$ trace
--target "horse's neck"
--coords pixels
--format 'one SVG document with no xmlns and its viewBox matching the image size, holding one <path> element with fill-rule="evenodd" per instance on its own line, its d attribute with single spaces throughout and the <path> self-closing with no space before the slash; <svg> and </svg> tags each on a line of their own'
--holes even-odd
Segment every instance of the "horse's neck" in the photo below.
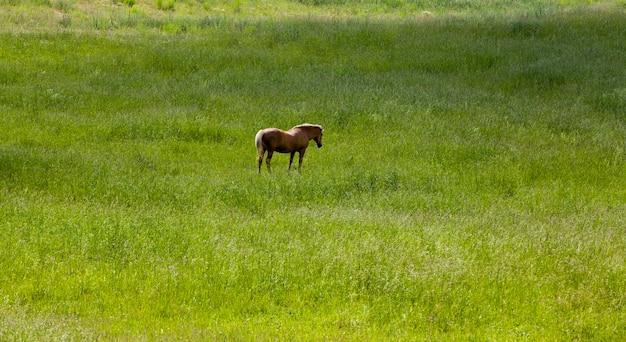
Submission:
<svg viewBox="0 0 626 342">
<path fill-rule="evenodd" d="M 310 140 L 314 138 L 315 136 L 315 134 L 312 127 L 301 127 L 300 129 L 304 132 L 307 137 L 308 140 Z"/>
</svg>

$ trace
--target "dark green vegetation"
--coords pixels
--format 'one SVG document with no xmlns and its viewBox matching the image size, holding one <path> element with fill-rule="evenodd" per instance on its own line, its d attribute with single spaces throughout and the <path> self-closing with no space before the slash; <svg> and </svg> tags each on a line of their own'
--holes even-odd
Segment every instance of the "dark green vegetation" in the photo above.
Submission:
<svg viewBox="0 0 626 342">
<path fill-rule="evenodd" d="M 0 35 L 0 340 L 78 339 L 83 340 L 274 339 L 423 340 L 618 340 L 626 335 L 626 216 L 626 12 L 623 5 L 523 8 L 510 12 L 478 9 L 452 16 L 405 17 L 395 12 L 382 19 L 355 15 L 286 17 L 224 17 L 189 19 L 180 13 L 154 21 L 162 24 L 98 27 L 94 21 L 60 17 L 50 28 L 23 29 L 30 9 L 0 2 L 11 13 L 23 12 Z M 324 148 L 307 150 L 302 174 L 286 172 L 288 155 L 273 158 L 274 175 L 256 175 L 255 132 L 269 126 L 287 128 L 305 121 L 325 125 Z"/>
</svg>

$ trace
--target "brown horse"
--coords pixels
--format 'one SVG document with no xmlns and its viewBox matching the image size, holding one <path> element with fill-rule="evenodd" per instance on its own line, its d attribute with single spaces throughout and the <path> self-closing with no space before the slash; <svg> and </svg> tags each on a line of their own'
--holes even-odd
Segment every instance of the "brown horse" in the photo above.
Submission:
<svg viewBox="0 0 626 342">
<path fill-rule="evenodd" d="M 323 129 L 320 125 L 307 124 L 303 124 L 294 127 L 288 131 L 284 131 L 276 128 L 269 128 L 261 130 L 256 134 L 255 141 L 258 153 L 258 166 L 259 174 L 261 171 L 262 161 L 266 150 L 268 153 L 266 160 L 268 170 L 271 174 L 271 169 L 270 165 L 272 156 L 275 151 L 281 153 L 290 153 L 289 171 L 296 151 L 299 153 L 299 161 L 298 170 L 301 169 L 304 153 L 309 144 L 309 140 L 315 140 L 318 148 L 322 147 L 322 135 Z"/>
</svg>

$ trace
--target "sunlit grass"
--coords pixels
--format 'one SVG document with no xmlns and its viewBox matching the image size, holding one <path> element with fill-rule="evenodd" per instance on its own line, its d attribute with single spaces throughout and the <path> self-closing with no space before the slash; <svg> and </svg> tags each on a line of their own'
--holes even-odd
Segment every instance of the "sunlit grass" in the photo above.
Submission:
<svg viewBox="0 0 626 342">
<path fill-rule="evenodd" d="M 0 233 L 0 340 L 73 339 L 211 339 L 380 340 L 442 339 L 614 340 L 626 335 L 623 289 L 626 285 L 624 262 L 625 145 L 624 106 L 624 7 L 619 3 L 597 6 L 566 6 L 529 2 L 503 9 L 488 1 L 479 9 L 460 2 L 433 10 L 435 15 L 409 19 L 400 12 L 416 4 L 384 2 L 372 7 L 356 4 L 279 2 L 272 4 L 239 2 L 239 11 L 213 17 L 205 2 L 176 1 L 173 11 L 158 11 L 156 2 L 137 1 L 133 6 L 110 2 L 96 10 L 78 1 L 66 1 L 67 24 L 58 26 L 55 18 L 36 29 L 28 20 L 48 17 L 43 8 L 59 11 L 54 2 L 0 3 L 12 22 L 0 24 Z M 324 147 L 308 149 L 301 173 L 287 171 L 288 155 L 275 155 L 272 174 L 257 175 L 254 135 L 262 127 L 288 128 L 307 121 L 325 126 Z M 298 8 L 297 18 L 255 16 L 252 12 L 264 7 Z"/>
</svg>

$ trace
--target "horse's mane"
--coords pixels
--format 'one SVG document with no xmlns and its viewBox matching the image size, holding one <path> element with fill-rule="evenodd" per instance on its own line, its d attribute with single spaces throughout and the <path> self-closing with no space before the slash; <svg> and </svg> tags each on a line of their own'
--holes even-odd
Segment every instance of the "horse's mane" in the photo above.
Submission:
<svg viewBox="0 0 626 342">
<path fill-rule="evenodd" d="M 320 128 L 318 129 L 323 130 L 323 127 L 321 125 L 305 123 L 306 124 L 302 124 L 292 127 L 295 128 L 311 127 Z"/>
</svg>

